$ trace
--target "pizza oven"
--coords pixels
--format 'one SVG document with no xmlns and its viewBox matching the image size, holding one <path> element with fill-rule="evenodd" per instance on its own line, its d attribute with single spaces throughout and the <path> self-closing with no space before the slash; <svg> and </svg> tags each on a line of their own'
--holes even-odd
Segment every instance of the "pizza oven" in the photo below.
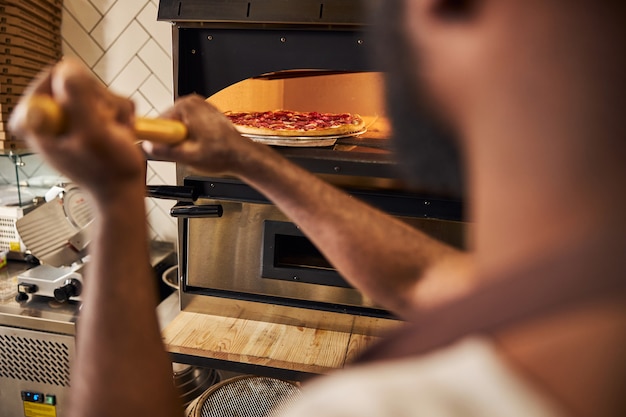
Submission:
<svg viewBox="0 0 626 417">
<path fill-rule="evenodd" d="M 367 133 L 308 146 L 271 145 L 287 158 L 361 199 L 408 223 L 457 246 L 463 246 L 465 229 L 462 201 L 434 196 L 408 187 L 399 177 L 396 163 L 390 151 L 389 140 L 391 129 L 385 113 L 382 74 L 373 54 L 367 9 L 374 0 L 250 0 L 160 0 L 158 19 L 173 23 L 174 90 L 176 97 L 194 93 L 204 97 L 222 111 L 260 111 L 280 109 L 307 111 L 359 113 L 366 121 Z M 350 286 L 290 220 L 263 196 L 236 178 L 201 176 L 183 166 L 177 166 L 177 202 L 170 213 L 179 219 L 179 255 L 182 311 L 276 320 L 290 324 L 335 329 L 353 325 L 354 317 L 375 320 L 392 316 Z M 171 196 L 172 188 L 150 187 L 152 195 Z"/>
</svg>

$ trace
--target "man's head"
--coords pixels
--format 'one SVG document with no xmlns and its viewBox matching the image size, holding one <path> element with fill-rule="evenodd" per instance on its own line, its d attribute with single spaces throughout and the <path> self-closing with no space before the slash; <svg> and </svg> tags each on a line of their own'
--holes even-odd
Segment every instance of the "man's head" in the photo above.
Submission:
<svg viewBox="0 0 626 417">
<path fill-rule="evenodd" d="M 379 14 L 382 26 L 380 59 L 386 61 L 388 74 L 389 109 L 396 130 L 395 141 L 400 158 L 408 161 L 412 176 L 422 180 L 435 179 L 434 185 L 445 191 L 459 186 L 458 163 L 455 159 L 457 149 L 462 149 L 463 161 L 472 173 L 472 156 L 490 147 L 495 156 L 502 155 L 503 159 L 516 155 L 521 141 L 541 141 L 547 153 L 558 153 L 557 138 L 566 138 L 574 151 L 588 155 L 589 139 L 599 127 L 614 133 L 610 136 L 624 138 L 623 126 L 610 124 L 620 119 L 616 113 L 624 109 L 624 55 L 620 46 L 624 35 L 624 2 L 607 0 L 602 1 L 576 0 L 565 2 L 557 0 L 393 0 L 382 2 Z M 623 154 L 626 148 L 620 141 L 614 144 Z M 593 147 L 599 143 L 596 137 Z"/>
</svg>

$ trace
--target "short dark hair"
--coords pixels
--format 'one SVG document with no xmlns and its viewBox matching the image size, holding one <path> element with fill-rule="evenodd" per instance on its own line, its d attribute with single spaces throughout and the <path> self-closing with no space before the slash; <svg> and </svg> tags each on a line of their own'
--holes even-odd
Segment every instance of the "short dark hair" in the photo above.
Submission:
<svg viewBox="0 0 626 417">
<path fill-rule="evenodd" d="M 394 133 L 392 140 L 397 159 L 408 180 L 421 189 L 454 197 L 462 197 L 464 193 L 461 161 L 458 144 L 452 129 L 443 119 L 426 93 L 418 77 L 418 57 L 411 47 L 402 22 L 405 11 L 406 0 L 384 0 L 374 8 L 374 19 L 376 30 L 376 58 L 384 67 L 385 75 L 387 110 L 390 117 Z"/>
</svg>

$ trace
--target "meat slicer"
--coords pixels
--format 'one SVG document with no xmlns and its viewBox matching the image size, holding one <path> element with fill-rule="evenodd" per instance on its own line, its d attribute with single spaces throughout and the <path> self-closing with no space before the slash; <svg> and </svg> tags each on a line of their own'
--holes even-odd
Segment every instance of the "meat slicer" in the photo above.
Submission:
<svg viewBox="0 0 626 417">
<path fill-rule="evenodd" d="M 38 265 L 18 275 L 18 293 L 15 299 L 20 302 L 28 300 L 30 295 L 51 297 L 60 302 L 72 300 L 81 300 L 83 277 L 81 272 L 87 259 L 86 249 L 90 240 L 90 231 L 94 216 L 86 195 L 76 186 L 72 184 L 61 187 L 53 187 L 46 196 L 47 201 L 16 221 L 16 228 L 30 255 Z"/>
</svg>

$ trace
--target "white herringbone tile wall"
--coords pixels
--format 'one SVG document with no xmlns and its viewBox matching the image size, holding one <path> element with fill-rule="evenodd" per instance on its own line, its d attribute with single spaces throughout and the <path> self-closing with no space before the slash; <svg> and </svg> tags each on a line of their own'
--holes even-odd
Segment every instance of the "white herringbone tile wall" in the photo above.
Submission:
<svg viewBox="0 0 626 417">
<path fill-rule="evenodd" d="M 157 21 L 158 0 L 64 0 L 62 31 L 64 55 L 78 57 L 91 69 L 94 75 L 117 94 L 130 98 L 135 102 L 137 114 L 141 116 L 155 116 L 170 106 L 173 100 L 172 85 L 173 81 L 171 51 L 171 24 Z M 147 199 L 146 206 L 151 238 L 175 242 L 177 234 L 177 222 L 168 215 L 173 202 L 168 200 Z M 147 184 L 176 184 L 175 165 L 171 163 L 150 161 L 148 165 Z M 58 175 L 44 164 L 38 155 L 23 156 L 24 165 L 18 168 L 20 172 L 20 180 L 24 181 L 36 176 L 50 178 Z M 7 161 L 0 161 L 0 181 L 10 183 L 15 181 L 14 165 Z"/>
</svg>

